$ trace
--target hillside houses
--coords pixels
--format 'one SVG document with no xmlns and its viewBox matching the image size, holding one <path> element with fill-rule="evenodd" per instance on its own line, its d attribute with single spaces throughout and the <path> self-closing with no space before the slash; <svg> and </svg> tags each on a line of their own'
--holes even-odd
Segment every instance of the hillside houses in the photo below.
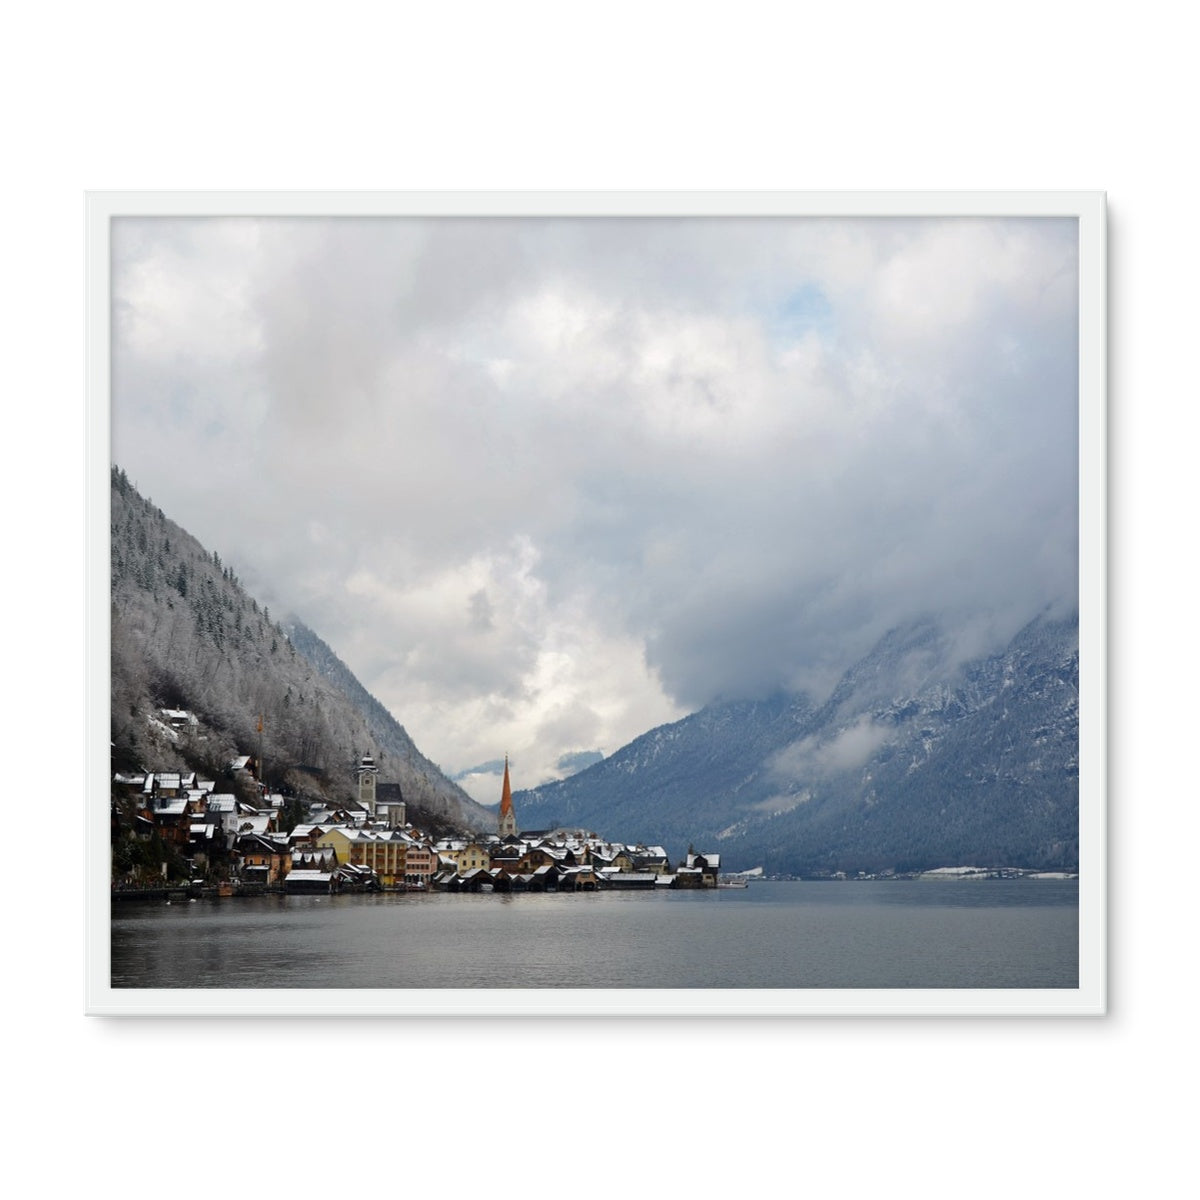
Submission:
<svg viewBox="0 0 1200 1200">
<path fill-rule="evenodd" d="M 718 886 L 719 857 L 691 852 L 674 872 L 663 847 L 615 842 L 587 830 L 566 828 L 519 833 L 509 791 L 497 834 L 435 839 L 403 819 L 404 807 L 399 794 L 377 803 L 386 785 L 376 784 L 373 770 L 359 768 L 358 777 L 367 803 L 310 807 L 307 819 L 286 830 L 280 825 L 284 798 L 261 791 L 258 802 L 245 801 L 192 774 L 159 772 L 113 776 L 114 839 L 158 840 L 165 860 L 162 864 L 135 862 L 121 870 L 114 851 L 114 887 L 134 888 L 160 882 L 171 864 L 175 877 L 210 883 L 222 881 L 246 895 L 270 890 L 294 893 L 353 890 L 478 892 L 563 891 Z M 118 801 L 131 813 L 122 823 L 118 818 Z"/>
</svg>

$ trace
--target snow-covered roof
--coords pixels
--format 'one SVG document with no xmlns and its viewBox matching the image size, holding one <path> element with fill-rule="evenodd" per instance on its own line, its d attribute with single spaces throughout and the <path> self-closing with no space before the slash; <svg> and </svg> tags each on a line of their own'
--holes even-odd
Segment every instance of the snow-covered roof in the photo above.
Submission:
<svg viewBox="0 0 1200 1200">
<path fill-rule="evenodd" d="M 315 848 L 292 851 L 292 863 L 297 864 L 316 862 L 326 863 L 332 859 L 336 864 L 336 855 L 331 847 L 319 847 Z"/>
</svg>

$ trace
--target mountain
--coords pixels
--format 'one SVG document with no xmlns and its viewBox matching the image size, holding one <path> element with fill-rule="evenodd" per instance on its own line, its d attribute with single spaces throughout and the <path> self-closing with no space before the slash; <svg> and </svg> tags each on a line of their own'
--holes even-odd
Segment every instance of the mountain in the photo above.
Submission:
<svg viewBox="0 0 1200 1200">
<path fill-rule="evenodd" d="M 111 483 L 111 729 L 114 769 L 187 769 L 221 779 L 230 760 L 240 754 L 263 758 L 267 783 L 286 794 L 341 803 L 354 798 L 352 770 L 364 753 L 374 754 L 381 783 L 399 783 L 412 821 L 437 829 L 491 830 L 495 818 L 421 755 L 402 726 L 361 684 L 321 639 L 296 619 L 282 625 L 248 595 L 230 568 L 137 492 L 122 470 L 113 467 Z M 162 708 L 192 712 L 199 723 L 176 729 L 160 719 Z"/>
<path fill-rule="evenodd" d="M 953 640 L 931 620 L 893 631 L 844 675 L 828 699 L 818 706 L 802 695 L 781 694 L 764 700 L 716 703 L 674 724 L 652 730 L 577 776 L 515 795 L 518 818 L 527 827 L 582 824 L 610 836 L 659 842 L 675 857 L 688 847 L 721 852 L 728 870 L 764 865 L 768 872 L 810 875 L 918 870 L 948 865 L 1016 866 L 1069 869 L 1078 867 L 1078 620 L 1042 616 L 1023 628 L 1000 653 L 957 664 Z"/>
</svg>

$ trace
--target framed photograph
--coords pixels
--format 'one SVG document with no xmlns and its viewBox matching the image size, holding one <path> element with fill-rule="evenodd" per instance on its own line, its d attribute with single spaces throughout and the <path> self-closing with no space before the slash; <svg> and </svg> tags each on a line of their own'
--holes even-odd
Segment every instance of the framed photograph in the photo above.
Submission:
<svg viewBox="0 0 1200 1200">
<path fill-rule="evenodd" d="M 1105 205 L 1102 193 L 882 193 L 95 193 L 88 196 L 88 876 L 86 1012 L 98 1015 L 1033 1015 L 1105 1014 Z"/>
</svg>

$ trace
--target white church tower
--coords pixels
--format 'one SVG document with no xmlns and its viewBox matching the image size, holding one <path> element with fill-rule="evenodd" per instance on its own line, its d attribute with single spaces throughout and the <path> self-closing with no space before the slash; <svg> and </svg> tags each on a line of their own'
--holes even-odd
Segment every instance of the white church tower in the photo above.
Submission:
<svg viewBox="0 0 1200 1200">
<path fill-rule="evenodd" d="M 373 819 L 376 814 L 377 781 L 378 769 L 372 756 L 368 754 L 363 756 L 361 762 L 356 771 L 358 786 L 358 800 L 367 810 Z"/>
</svg>

